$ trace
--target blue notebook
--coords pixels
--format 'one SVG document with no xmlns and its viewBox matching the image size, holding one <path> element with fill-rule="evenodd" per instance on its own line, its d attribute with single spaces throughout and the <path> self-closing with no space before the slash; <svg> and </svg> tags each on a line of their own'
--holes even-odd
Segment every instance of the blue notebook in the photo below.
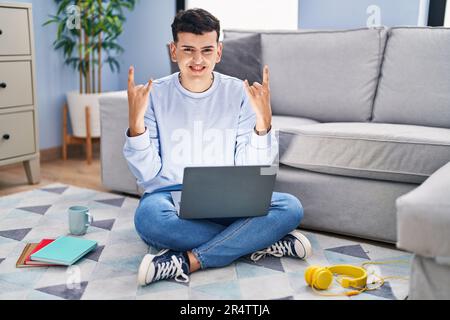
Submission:
<svg viewBox="0 0 450 320">
<path fill-rule="evenodd" d="M 96 241 L 72 237 L 67 236 L 63 236 L 58 238 L 54 241 L 35 253 L 31 255 L 31 260 L 51 263 L 52 264 L 57 264 L 70 266 L 76 262 L 85 255 L 97 247 L 97 243 Z"/>
</svg>

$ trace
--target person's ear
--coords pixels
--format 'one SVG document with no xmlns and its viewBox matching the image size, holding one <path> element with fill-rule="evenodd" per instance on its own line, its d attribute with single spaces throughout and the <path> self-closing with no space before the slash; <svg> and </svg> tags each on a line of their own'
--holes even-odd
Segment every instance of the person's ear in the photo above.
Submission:
<svg viewBox="0 0 450 320">
<path fill-rule="evenodd" d="M 217 56 L 216 63 L 219 63 L 221 60 L 223 49 L 223 43 L 222 41 L 218 43 Z"/>
<path fill-rule="evenodd" d="M 176 63 L 177 62 L 176 49 L 176 44 L 172 41 L 170 44 L 170 53 L 172 62 Z"/>
</svg>

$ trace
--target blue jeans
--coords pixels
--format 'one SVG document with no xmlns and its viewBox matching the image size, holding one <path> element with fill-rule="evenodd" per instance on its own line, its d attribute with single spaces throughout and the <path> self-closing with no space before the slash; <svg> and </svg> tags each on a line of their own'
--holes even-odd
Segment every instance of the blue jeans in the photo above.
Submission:
<svg viewBox="0 0 450 320">
<path fill-rule="evenodd" d="M 298 226 L 303 217 L 303 209 L 299 200 L 290 194 L 273 192 L 269 213 L 265 216 L 247 218 L 186 220 L 178 217 L 170 191 L 162 191 L 153 193 L 145 193 L 140 200 L 135 216 L 135 227 L 140 237 L 149 245 L 158 249 L 169 249 L 182 252 L 192 251 L 200 263 L 201 269 L 216 267 L 222 267 L 230 264 L 238 258 L 266 248 L 278 241 Z"/>
</svg>

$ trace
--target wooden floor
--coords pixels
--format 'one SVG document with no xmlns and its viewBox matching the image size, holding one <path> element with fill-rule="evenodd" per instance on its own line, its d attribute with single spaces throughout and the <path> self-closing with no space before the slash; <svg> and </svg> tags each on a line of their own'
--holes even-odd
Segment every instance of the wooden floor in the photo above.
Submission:
<svg viewBox="0 0 450 320">
<path fill-rule="evenodd" d="M 19 192 L 40 188 L 53 183 L 60 183 L 107 192 L 112 192 L 103 187 L 101 183 L 101 165 L 98 157 L 94 158 L 91 165 L 87 165 L 85 157 L 70 157 L 67 161 L 60 160 L 56 160 L 41 162 L 41 182 L 36 185 L 30 185 L 28 184 L 24 168 L 22 164 L 17 164 L 0 167 L 0 196 L 10 195 Z"/>
</svg>

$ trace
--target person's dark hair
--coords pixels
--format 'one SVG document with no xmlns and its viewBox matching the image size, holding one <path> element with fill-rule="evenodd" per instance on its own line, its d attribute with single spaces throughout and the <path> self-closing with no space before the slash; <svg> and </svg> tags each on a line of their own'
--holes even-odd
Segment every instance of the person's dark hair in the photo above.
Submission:
<svg viewBox="0 0 450 320">
<path fill-rule="evenodd" d="M 217 31 L 217 42 L 219 41 L 220 33 L 220 21 L 210 13 L 204 9 L 196 8 L 192 9 L 179 11 L 176 15 L 172 24 L 172 33 L 174 42 L 178 42 L 178 33 L 183 32 L 193 33 L 197 35 L 201 35 L 206 32 Z"/>
</svg>

